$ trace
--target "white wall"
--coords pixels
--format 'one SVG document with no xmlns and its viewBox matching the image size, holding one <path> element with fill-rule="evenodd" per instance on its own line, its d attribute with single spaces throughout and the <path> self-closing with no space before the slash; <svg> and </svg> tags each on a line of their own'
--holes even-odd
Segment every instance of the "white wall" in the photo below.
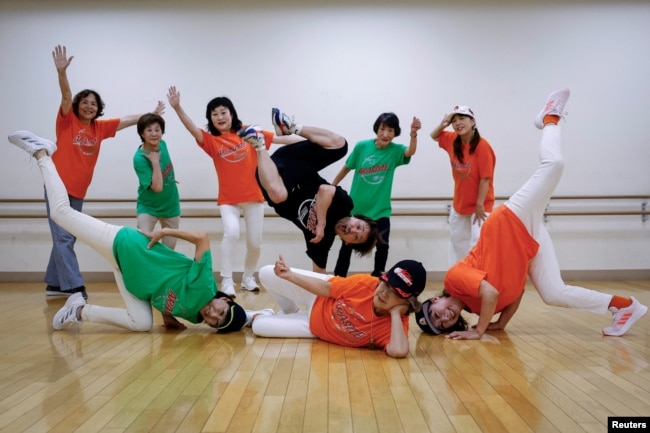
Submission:
<svg viewBox="0 0 650 433">
<path fill-rule="evenodd" d="M 215 95 L 231 96 L 243 121 L 270 128 L 270 108 L 275 105 L 295 114 L 301 122 L 326 127 L 344 134 L 351 143 L 372 136 L 372 124 L 379 113 L 392 110 L 400 116 L 406 143 L 409 121 L 416 114 L 423 123 L 419 149 L 410 166 L 397 170 L 394 197 L 450 196 L 452 189 L 448 159 L 426 135 L 454 104 L 468 104 L 475 110 L 481 134 L 491 142 L 497 155 L 495 190 L 500 197 L 511 194 L 535 168 L 539 133 L 531 123 L 548 91 L 564 85 L 573 89 L 563 133 L 567 169 L 556 195 L 650 194 L 650 151 L 644 127 L 649 114 L 650 38 L 650 4 L 646 2 L 571 1 L 563 2 L 467 1 L 459 3 L 435 1 L 379 2 L 300 1 L 223 3 L 204 0 L 176 2 L 117 1 L 95 6 L 81 1 L 35 2 L 0 1 L 0 134 L 25 128 L 52 137 L 60 95 L 50 52 L 56 44 L 65 44 L 75 57 L 68 73 L 74 92 L 87 87 L 98 90 L 107 103 L 105 118 L 151 110 L 172 84 L 181 89 L 183 106 L 197 124 L 203 125 L 205 105 Z M 650 269 L 650 230 L 640 217 L 599 219 L 570 217 L 549 224 L 563 269 Z M 216 197 L 216 177 L 210 160 L 197 148 L 170 108 L 166 135 L 183 198 Z M 88 198 L 135 198 L 137 184 L 130 159 L 139 141 L 134 127 L 105 142 Z M 25 220 L 0 220 L 0 272 L 42 271 L 49 251 L 46 226 Z M 445 269 L 446 235 L 444 219 L 394 221 L 390 259 L 408 256 L 422 259 L 431 272 Z M 9 145 L 0 147 L 0 199 L 40 198 L 43 190 L 34 165 L 18 150 Z M 281 239 L 293 239 L 290 257 L 301 266 L 308 266 L 298 236 L 280 222 L 268 222 L 263 260 L 272 260 Z M 82 269 L 91 271 L 107 269 L 98 257 L 83 253 Z M 323 172 L 329 179 L 341 168 L 338 164 Z M 188 218 L 186 227 L 206 223 Z M 207 225 L 214 230 L 218 241 L 218 221 Z M 355 269 L 365 269 L 365 262 L 354 262 Z"/>
</svg>

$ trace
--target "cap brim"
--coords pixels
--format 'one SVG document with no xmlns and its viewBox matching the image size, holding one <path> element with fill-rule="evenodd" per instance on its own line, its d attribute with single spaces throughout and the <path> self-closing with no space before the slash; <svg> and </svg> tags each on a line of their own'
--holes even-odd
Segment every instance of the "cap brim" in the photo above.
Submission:
<svg viewBox="0 0 650 433">
<path fill-rule="evenodd" d="M 221 331 L 227 329 L 232 323 L 234 319 L 235 315 L 234 308 L 235 310 L 235 305 L 229 303 L 229 309 L 224 322 L 223 324 L 217 327 L 216 326 L 217 331 Z"/>
<path fill-rule="evenodd" d="M 426 300 L 422 307 L 423 313 L 423 315 L 428 326 L 429 327 L 432 334 L 438 335 L 442 333 L 442 330 L 439 329 L 435 326 L 433 324 L 430 318 L 429 310 L 430 306 L 432 303 L 430 300 Z"/>
</svg>

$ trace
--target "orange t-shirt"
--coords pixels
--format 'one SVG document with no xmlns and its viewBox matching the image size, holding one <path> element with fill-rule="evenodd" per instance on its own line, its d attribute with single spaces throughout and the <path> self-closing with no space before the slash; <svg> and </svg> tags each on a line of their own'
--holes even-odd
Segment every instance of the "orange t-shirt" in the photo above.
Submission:
<svg viewBox="0 0 650 433">
<path fill-rule="evenodd" d="M 495 155 L 489 143 L 481 137 L 473 155 L 469 153 L 469 144 L 463 144 L 463 163 L 459 162 L 453 151 L 453 143 L 458 134 L 450 131 L 443 131 L 438 138 L 439 147 L 445 150 L 449 154 L 454 182 L 453 208 L 461 215 L 469 215 L 475 212 L 480 179 L 489 178 L 489 188 L 484 203 L 485 212 L 492 212 L 494 201 L 493 179 L 496 160 Z"/>
<path fill-rule="evenodd" d="M 348 347 L 361 347 L 368 346 L 373 342 L 376 347 L 385 348 L 390 341 L 391 333 L 391 320 L 390 315 L 382 316 L 376 316 L 373 311 L 373 300 L 375 290 L 379 282 L 379 278 L 366 274 L 359 274 L 348 277 L 334 277 L 330 279 L 330 297 L 317 297 L 312 307 L 310 315 L 310 331 L 322 340 Z M 408 333 L 409 324 L 408 316 L 403 316 L 402 320 L 405 332 Z"/>
<path fill-rule="evenodd" d="M 263 202 L 264 198 L 255 176 L 257 165 L 257 152 L 234 132 L 230 132 L 216 136 L 202 130 L 203 144 L 196 142 L 206 153 L 212 157 L 218 180 L 218 192 L 217 205 L 232 205 L 247 202 Z M 273 132 L 263 131 L 267 150 L 270 146 L 273 138 Z"/>
<path fill-rule="evenodd" d="M 83 124 L 73 112 L 71 108 L 65 117 L 59 108 L 56 121 L 57 151 L 53 154 L 52 158 L 69 195 L 79 199 L 84 199 L 93 176 L 94 170 L 99 154 L 100 146 L 103 139 L 115 136 L 120 119 L 94 120 L 88 125 Z"/>
<path fill-rule="evenodd" d="M 480 314 L 481 304 L 479 293 L 479 286 L 483 278 L 495 287 L 499 293 L 497 304 L 495 312 L 499 312 L 518 298 L 524 289 L 530 261 L 537 253 L 539 245 L 529 233 L 517 216 L 505 205 L 500 205 L 484 222 L 478 242 L 465 258 L 450 268 L 444 277 L 444 286 L 450 294 L 462 300 L 473 313 Z"/>
</svg>

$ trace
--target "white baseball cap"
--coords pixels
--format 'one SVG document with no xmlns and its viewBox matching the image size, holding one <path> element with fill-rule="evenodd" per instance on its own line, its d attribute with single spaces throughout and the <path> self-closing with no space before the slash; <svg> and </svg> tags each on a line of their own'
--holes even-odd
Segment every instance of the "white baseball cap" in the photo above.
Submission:
<svg viewBox="0 0 650 433">
<path fill-rule="evenodd" d="M 451 113 L 449 113 L 449 118 L 451 119 L 454 115 L 459 114 L 471 117 L 472 119 L 476 119 L 475 118 L 473 111 L 467 106 L 462 106 L 456 105 L 453 109 Z"/>
</svg>

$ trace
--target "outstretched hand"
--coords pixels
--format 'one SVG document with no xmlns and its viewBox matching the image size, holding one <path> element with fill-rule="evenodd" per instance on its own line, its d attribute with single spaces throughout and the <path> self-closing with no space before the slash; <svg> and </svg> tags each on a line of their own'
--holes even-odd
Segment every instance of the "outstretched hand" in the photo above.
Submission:
<svg viewBox="0 0 650 433">
<path fill-rule="evenodd" d="M 156 107 L 153 112 L 155 114 L 161 116 L 164 114 L 165 107 L 165 103 L 163 101 L 159 100 Z"/>
<path fill-rule="evenodd" d="M 175 110 L 180 104 L 180 92 L 178 91 L 177 90 L 175 86 L 171 86 L 168 91 L 167 98 L 169 102 L 169 103 Z"/>
<path fill-rule="evenodd" d="M 458 340 L 477 340 L 481 338 L 481 334 L 474 329 L 467 331 L 454 331 L 445 336 L 447 339 Z"/>
<path fill-rule="evenodd" d="M 63 71 L 67 69 L 71 62 L 74 57 L 75 56 L 67 57 L 66 48 L 65 46 L 57 45 L 52 53 L 53 58 L 55 66 L 58 71 Z"/>
</svg>

